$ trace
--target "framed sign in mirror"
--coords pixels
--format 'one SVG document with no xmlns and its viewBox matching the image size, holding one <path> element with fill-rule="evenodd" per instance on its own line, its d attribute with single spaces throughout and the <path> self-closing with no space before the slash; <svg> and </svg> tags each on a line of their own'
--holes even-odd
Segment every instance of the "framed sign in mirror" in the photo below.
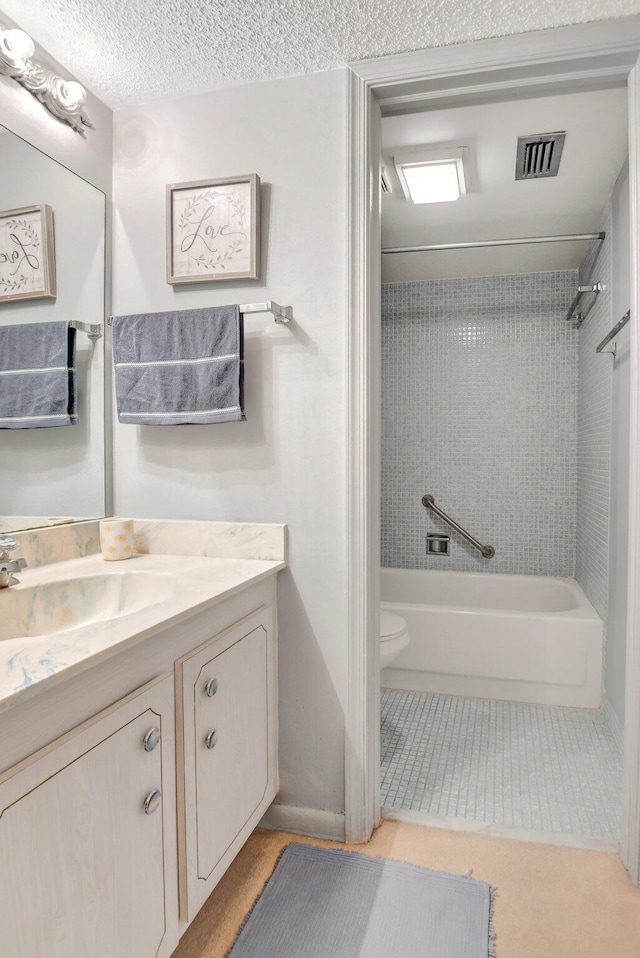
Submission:
<svg viewBox="0 0 640 958">
<path fill-rule="evenodd" d="M 171 285 L 236 280 L 254 280 L 259 278 L 260 270 L 260 180 L 256 173 L 241 176 L 167 185 L 167 282 Z"/>
<path fill-rule="evenodd" d="M 11 302 L 18 300 L 49 299 L 56 297 L 56 279 L 53 210 L 49 205 L 42 204 L 15 209 L 0 211 L 0 303 Z"/>
</svg>

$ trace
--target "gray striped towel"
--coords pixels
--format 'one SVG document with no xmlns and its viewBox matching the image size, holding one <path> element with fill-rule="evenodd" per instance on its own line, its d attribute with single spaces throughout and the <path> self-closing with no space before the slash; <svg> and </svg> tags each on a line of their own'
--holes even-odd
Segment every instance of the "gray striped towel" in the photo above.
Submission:
<svg viewBox="0 0 640 958">
<path fill-rule="evenodd" d="M 78 421 L 77 412 L 75 341 L 76 331 L 66 322 L 41 322 L 29 324 L 16 324 L 0 326 L 0 429 L 21 429 L 76 425 Z"/>
<path fill-rule="evenodd" d="M 219 307 L 113 317 L 113 342 L 116 396 L 119 421 L 123 423 L 149 425 L 205 424 L 244 420 L 243 395 L 243 319 L 236 305 Z"/>
</svg>

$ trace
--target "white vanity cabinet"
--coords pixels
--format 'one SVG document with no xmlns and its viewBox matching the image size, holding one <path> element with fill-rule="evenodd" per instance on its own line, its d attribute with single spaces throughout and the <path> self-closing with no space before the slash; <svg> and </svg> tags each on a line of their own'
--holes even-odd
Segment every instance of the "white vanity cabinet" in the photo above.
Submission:
<svg viewBox="0 0 640 958">
<path fill-rule="evenodd" d="M 0 958 L 169 958 L 187 927 L 256 826 L 277 794 L 277 674 L 276 579 L 271 576 L 163 630 L 0 714 L 0 802 Z"/>
<path fill-rule="evenodd" d="M 183 921 L 191 920 L 270 805 L 277 792 L 277 736 L 276 663 L 274 609 L 269 606 L 260 609 L 181 659 L 176 666 L 176 693 L 178 713 L 178 816 L 179 826 L 180 916 Z"/>
<path fill-rule="evenodd" d="M 171 676 L 151 682 L 29 758 L 0 778 L 0 958 L 164 958 L 175 948 L 177 933 L 174 684 Z"/>
</svg>

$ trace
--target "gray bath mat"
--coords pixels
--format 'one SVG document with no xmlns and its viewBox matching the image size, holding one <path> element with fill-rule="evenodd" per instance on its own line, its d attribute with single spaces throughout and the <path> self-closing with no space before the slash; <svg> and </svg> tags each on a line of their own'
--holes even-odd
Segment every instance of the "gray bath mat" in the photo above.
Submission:
<svg viewBox="0 0 640 958">
<path fill-rule="evenodd" d="M 359 853 L 325 849 L 301 844 L 292 844 L 286 848 L 273 874 L 239 934 L 228 958 L 487 958 L 494 953 L 491 917 L 491 889 L 488 884 L 470 878 L 451 875 L 391 860 L 371 858 Z"/>
</svg>

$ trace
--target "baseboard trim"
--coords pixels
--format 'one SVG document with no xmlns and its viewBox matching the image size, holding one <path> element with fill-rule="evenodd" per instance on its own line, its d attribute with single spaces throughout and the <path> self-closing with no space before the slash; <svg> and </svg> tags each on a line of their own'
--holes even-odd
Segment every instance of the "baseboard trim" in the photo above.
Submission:
<svg viewBox="0 0 640 958">
<path fill-rule="evenodd" d="M 603 689 L 601 703 L 601 709 L 605 720 L 616 744 L 622 755 L 624 752 L 624 730 L 619 718 L 606 694 Z"/>
<path fill-rule="evenodd" d="M 317 838 L 343 842 L 345 834 L 345 815 L 318 809 L 277 804 L 272 804 L 260 823 L 261 827 Z"/>
</svg>

